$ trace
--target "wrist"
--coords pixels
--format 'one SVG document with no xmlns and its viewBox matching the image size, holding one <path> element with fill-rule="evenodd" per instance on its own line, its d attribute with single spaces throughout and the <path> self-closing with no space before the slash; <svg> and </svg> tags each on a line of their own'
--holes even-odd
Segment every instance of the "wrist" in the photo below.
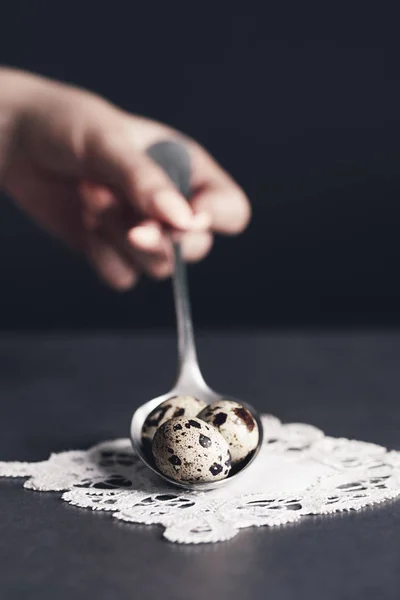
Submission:
<svg viewBox="0 0 400 600">
<path fill-rule="evenodd" d="M 0 189 L 4 187 L 4 174 L 7 168 L 8 161 L 12 152 L 18 136 L 18 127 L 22 116 L 30 104 L 32 97 L 43 84 L 41 78 L 14 69 L 4 68 L 0 67 Z"/>
<path fill-rule="evenodd" d="M 15 127 L 16 115 L 15 106 L 9 89 L 10 77 L 9 71 L 6 69 L 0 69 L 0 190 L 3 186 L 3 178 L 10 146 L 13 137 L 12 133 Z"/>
</svg>

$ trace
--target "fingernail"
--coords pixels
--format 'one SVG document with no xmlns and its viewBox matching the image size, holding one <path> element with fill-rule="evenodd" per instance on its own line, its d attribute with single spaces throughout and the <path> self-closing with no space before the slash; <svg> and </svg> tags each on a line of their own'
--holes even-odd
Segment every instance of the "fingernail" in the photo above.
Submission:
<svg viewBox="0 0 400 600">
<path fill-rule="evenodd" d="M 157 209 L 172 226 L 184 230 L 191 227 L 193 216 L 192 210 L 183 197 L 168 190 L 163 190 L 157 194 L 154 199 L 154 203 Z"/>
<path fill-rule="evenodd" d="M 131 289 L 135 285 L 137 281 L 137 277 L 132 273 L 128 274 L 120 275 L 119 277 L 114 279 L 112 284 L 115 290 L 121 292 L 125 292 Z"/>
<path fill-rule="evenodd" d="M 204 212 L 194 214 L 192 218 L 191 230 L 194 231 L 201 231 L 207 229 L 211 226 L 211 218 L 209 214 Z"/>
<path fill-rule="evenodd" d="M 89 261 L 93 266 L 97 272 L 100 278 L 115 289 L 122 291 L 127 290 L 133 286 L 137 280 L 137 275 L 132 267 L 124 262 L 110 245 L 96 238 L 92 238 L 88 246 L 88 257 Z"/>
<path fill-rule="evenodd" d="M 160 241 L 161 236 L 160 232 L 156 227 L 149 225 L 144 225 L 132 228 L 128 233 L 128 239 L 134 244 L 140 246 L 144 248 L 152 248 L 157 245 Z"/>
</svg>

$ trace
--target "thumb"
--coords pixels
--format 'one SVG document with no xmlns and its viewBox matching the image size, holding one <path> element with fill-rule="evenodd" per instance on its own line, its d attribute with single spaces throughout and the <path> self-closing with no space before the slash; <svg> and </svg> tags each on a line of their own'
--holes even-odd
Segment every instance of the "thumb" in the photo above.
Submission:
<svg viewBox="0 0 400 600">
<path fill-rule="evenodd" d="M 184 231 L 191 228 L 194 216 L 192 209 L 186 200 L 179 192 L 173 183 L 160 167 L 142 151 L 137 150 L 132 142 L 132 137 L 128 128 L 124 134 L 116 139 L 115 135 L 107 137 L 103 136 L 100 142 L 91 145 L 89 152 L 89 160 L 91 175 L 102 180 L 116 189 L 130 206 L 143 218 L 155 220 L 173 228 Z"/>
</svg>

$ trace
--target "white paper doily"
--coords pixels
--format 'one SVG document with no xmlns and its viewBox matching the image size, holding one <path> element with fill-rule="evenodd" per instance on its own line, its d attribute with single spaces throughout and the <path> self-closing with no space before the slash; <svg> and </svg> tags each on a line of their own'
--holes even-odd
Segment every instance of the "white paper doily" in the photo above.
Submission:
<svg viewBox="0 0 400 600">
<path fill-rule="evenodd" d="M 164 537 L 173 542 L 186 543 L 200 543 L 224 541 L 234 537 L 241 528 L 257 526 L 274 526 L 296 521 L 305 516 L 360 509 L 400 495 L 400 451 L 387 451 L 384 447 L 359 441 L 329 437 L 313 426 L 304 424 L 283 424 L 273 416 L 263 415 L 265 435 L 264 445 L 257 459 L 237 481 L 213 491 L 188 493 L 167 485 L 144 466 L 134 454 L 128 438 L 103 442 L 85 451 L 69 451 L 51 455 L 48 460 L 36 463 L 0 462 L 0 477 L 28 477 L 23 486 L 29 490 L 63 492 L 62 499 L 75 506 L 110 512 L 114 518 L 132 523 L 159 524 L 165 528 Z"/>
</svg>

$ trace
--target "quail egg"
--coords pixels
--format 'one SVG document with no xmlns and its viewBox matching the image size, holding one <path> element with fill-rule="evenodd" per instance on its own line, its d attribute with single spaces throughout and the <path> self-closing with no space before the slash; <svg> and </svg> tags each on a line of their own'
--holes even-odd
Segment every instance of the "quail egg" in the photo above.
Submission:
<svg viewBox="0 0 400 600">
<path fill-rule="evenodd" d="M 174 396 L 163 402 L 152 411 L 145 420 L 142 430 L 142 438 L 144 442 L 151 442 L 157 429 L 166 421 L 174 417 L 180 417 L 184 416 L 189 417 L 195 417 L 206 405 L 206 403 L 191 396 Z"/>
<path fill-rule="evenodd" d="M 152 450 L 155 463 L 160 472 L 176 481 L 183 482 L 197 483 L 215 481 L 226 478 L 229 474 L 231 467 L 231 458 L 228 444 L 221 434 L 212 426 L 197 418 L 175 417 L 165 422 L 155 433 L 152 446 Z"/>
<path fill-rule="evenodd" d="M 210 424 L 220 432 L 229 445 L 232 461 L 232 466 L 239 468 L 250 459 L 257 447 L 259 438 L 258 424 L 249 410 L 237 402 L 226 400 L 220 400 L 209 405 L 198 414 L 198 418 Z"/>
</svg>

